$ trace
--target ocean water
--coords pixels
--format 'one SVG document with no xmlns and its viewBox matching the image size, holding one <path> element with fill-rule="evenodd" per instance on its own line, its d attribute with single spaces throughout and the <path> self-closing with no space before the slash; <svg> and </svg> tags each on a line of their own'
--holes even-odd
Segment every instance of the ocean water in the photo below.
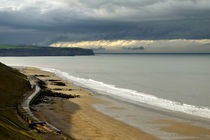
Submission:
<svg viewBox="0 0 210 140">
<path fill-rule="evenodd" d="M 0 57 L 0 62 L 10 65 L 29 66 L 33 66 L 41 68 L 43 70 L 53 72 L 59 76 L 76 84 L 94 91 L 94 93 L 104 95 L 138 105 L 143 104 L 158 108 L 179 112 L 210 119 L 210 55 L 139 55 L 105 55 L 85 56 L 63 57 Z"/>
</svg>

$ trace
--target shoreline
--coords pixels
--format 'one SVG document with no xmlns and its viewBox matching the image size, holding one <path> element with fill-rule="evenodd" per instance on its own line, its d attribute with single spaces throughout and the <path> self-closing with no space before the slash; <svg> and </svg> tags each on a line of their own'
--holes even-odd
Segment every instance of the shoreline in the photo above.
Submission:
<svg viewBox="0 0 210 140">
<path fill-rule="evenodd" d="M 88 79 L 77 77 L 70 75 L 66 72 L 62 71 L 59 69 L 50 68 L 44 67 L 39 67 L 35 66 L 34 68 L 38 68 L 42 71 L 50 72 L 67 81 L 71 82 L 72 84 L 73 85 L 84 88 L 92 93 L 93 93 L 104 96 L 108 96 L 108 97 L 117 99 L 119 101 L 124 101 L 131 104 L 150 108 L 151 109 L 155 108 L 155 110 L 163 110 L 166 112 L 177 112 L 177 114 L 186 114 L 190 116 L 201 119 L 201 120 L 205 120 L 210 121 L 210 110 L 207 106 L 203 105 L 186 103 L 168 99 L 161 97 L 154 96 L 150 94 L 147 94 L 136 91 L 129 88 L 128 89 L 124 88 L 116 87 L 117 90 L 115 90 L 115 84 L 112 85 L 90 79 Z M 32 67 L 34 66 L 26 65 L 22 67 Z M 132 96 L 133 94 L 137 95 L 139 96 Z M 100 85 L 102 84 L 103 86 Z M 108 89 L 106 88 L 109 87 Z M 126 91 L 128 90 L 129 92 Z"/>
<path fill-rule="evenodd" d="M 127 109 L 127 105 L 121 108 L 122 104 L 118 104 L 118 106 L 113 106 L 109 107 L 110 101 L 104 100 L 104 98 L 100 96 L 93 96 L 86 89 L 78 87 L 60 78 L 53 73 L 42 71 L 36 68 L 31 68 L 27 67 L 23 70 L 26 75 L 50 75 L 50 79 L 59 80 L 66 84 L 67 88 L 75 89 L 70 91 L 63 88 L 62 92 L 66 94 L 72 94 L 81 96 L 81 98 L 78 98 L 66 100 L 62 99 L 54 98 L 54 103 L 50 104 L 42 103 L 36 106 L 40 111 L 34 112 L 36 116 L 44 121 L 48 121 L 62 130 L 65 129 L 64 134 L 68 136 L 72 137 L 76 139 L 121 139 L 139 139 L 140 136 L 142 140 L 143 139 L 156 139 L 156 137 L 163 139 L 168 139 L 166 138 L 172 136 L 175 138 L 180 135 L 180 138 L 190 137 L 189 138 L 195 137 L 199 139 L 205 139 L 206 135 L 210 135 L 210 131 L 209 129 L 189 124 L 186 127 L 190 130 L 188 134 L 181 132 L 177 131 L 177 128 L 184 127 L 180 123 L 173 119 L 153 113 L 153 114 L 149 114 L 148 111 L 140 110 L 138 114 L 133 111 L 126 113 L 134 114 L 127 118 L 123 122 L 122 118 L 113 116 L 113 112 L 123 111 Z M 133 117 L 138 115 L 141 117 L 146 117 L 149 115 L 153 115 L 153 119 L 146 120 L 147 122 L 140 122 L 141 127 L 134 127 L 129 124 L 128 126 L 129 122 L 125 124 L 124 122 L 127 121 Z M 62 88 L 51 85 L 49 81 L 49 77 L 37 77 L 43 80 L 47 81 L 47 84 L 51 90 Z M 153 130 L 151 129 L 145 130 L 144 126 L 148 126 L 148 121 L 151 121 L 150 125 L 155 126 Z M 166 129 L 160 126 L 176 124 Z M 199 135 L 193 135 L 194 129 L 199 132 Z M 146 112 L 147 115 L 142 115 L 142 111 L 144 113 Z M 174 131 L 169 131 L 172 127 Z M 166 133 L 162 137 L 162 133 Z M 154 132 L 157 130 L 159 132 Z M 60 92 L 60 90 L 56 92 Z M 108 114 L 104 113 L 108 112 Z"/>
<path fill-rule="evenodd" d="M 52 73 L 41 71 L 36 68 L 30 68 L 26 67 L 28 68 L 23 69 L 23 73 L 27 75 L 37 75 L 37 78 L 46 82 L 49 89 L 55 92 L 59 92 L 54 89 L 64 89 L 58 91 L 65 94 L 80 95 L 80 98 L 64 99 L 56 97 L 49 97 L 54 101 L 47 103 L 41 103 L 32 107 L 38 110 L 33 112 L 35 116 L 37 116 L 40 120 L 49 122 L 58 128 L 62 130 L 64 135 L 76 139 L 120 139 L 131 139 L 136 140 L 140 138 L 144 140 L 153 140 L 157 139 L 153 136 L 137 129 L 124 123 L 107 116 L 95 110 L 92 106 L 92 104 L 107 104 L 101 100 L 94 97 L 94 95 L 90 94 L 86 89 L 75 86 L 68 82 L 56 76 Z M 62 86 L 52 85 L 48 80 L 59 80 L 67 86 Z M 66 90 L 68 89 L 74 89 L 72 90 Z M 49 76 L 42 76 L 47 75 Z"/>
</svg>

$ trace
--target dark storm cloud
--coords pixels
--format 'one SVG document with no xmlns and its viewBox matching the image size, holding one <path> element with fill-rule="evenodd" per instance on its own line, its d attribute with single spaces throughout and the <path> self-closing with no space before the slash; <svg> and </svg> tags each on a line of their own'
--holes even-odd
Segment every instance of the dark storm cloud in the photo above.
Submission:
<svg viewBox="0 0 210 140">
<path fill-rule="evenodd" d="M 33 1 L 19 0 L 14 1 L 12 0 L 0 0 L 0 43 L 17 43 L 21 44 L 28 43 L 26 44 L 37 43 L 48 44 L 60 41 L 98 40 L 135 39 L 175 39 L 179 38 L 194 39 L 210 38 L 210 2 L 206 0 L 129 0 L 131 1 L 123 0 L 49 0 L 44 1 L 38 0 Z"/>
</svg>

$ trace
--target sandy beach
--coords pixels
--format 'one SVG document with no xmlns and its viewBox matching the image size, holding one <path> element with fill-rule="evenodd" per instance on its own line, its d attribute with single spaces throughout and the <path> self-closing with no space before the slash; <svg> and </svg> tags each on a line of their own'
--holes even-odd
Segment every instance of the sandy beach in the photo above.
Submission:
<svg viewBox="0 0 210 140">
<path fill-rule="evenodd" d="M 46 83 L 48 88 L 54 92 L 62 93 L 69 95 L 78 95 L 81 97 L 77 98 L 64 99 L 57 97 L 47 97 L 51 101 L 32 106 L 36 111 L 33 112 L 40 120 L 49 122 L 61 130 L 66 137 L 71 138 L 78 140 L 137 140 L 154 140 L 159 138 L 150 133 L 150 134 L 139 129 L 124 123 L 102 113 L 97 111 L 92 105 L 97 104 L 105 105 L 110 103 L 108 101 L 102 100 L 95 95 L 91 94 L 88 90 L 75 86 L 68 82 L 58 77 L 52 73 L 41 71 L 36 68 L 26 68 L 23 70 L 23 74 L 35 76 Z M 187 139 L 206 140 L 210 139 L 210 132 L 209 128 L 204 127 L 185 122 L 178 122 L 174 120 L 170 120 L 167 118 L 162 118 L 157 116 L 151 123 L 153 125 L 158 125 L 158 130 L 164 133 L 175 135 L 183 136 L 182 139 Z M 114 106 L 108 108 L 111 110 L 123 110 L 123 107 Z M 57 81 L 65 84 L 63 85 L 56 85 L 54 81 Z"/>
<path fill-rule="evenodd" d="M 39 69 L 31 68 L 27 68 L 23 71 L 27 75 L 42 75 L 37 77 L 42 80 L 47 82 L 47 87 L 53 91 L 59 92 L 53 89 L 63 89 L 59 91 L 66 94 L 76 95 L 80 95 L 80 98 L 68 99 L 64 99 L 56 97 L 53 97 L 53 103 L 42 103 L 35 106 L 38 111 L 34 112 L 34 113 L 40 120 L 49 122 L 58 128 L 62 130 L 63 134 L 68 137 L 71 137 L 78 140 L 88 140 L 92 139 L 109 140 L 120 140 L 125 139 L 137 140 L 141 138 L 143 140 L 155 140 L 156 138 L 146 133 L 135 128 L 113 119 L 96 111 L 91 105 L 92 104 L 100 103 L 102 104 L 106 103 L 96 98 L 92 95 L 85 89 L 78 87 L 74 86 L 70 83 L 61 79 L 55 75 L 51 73 L 40 71 Z M 60 86 L 52 85 L 50 81 L 48 81 L 53 79 L 61 81 L 67 85 L 65 86 Z M 68 90 L 72 88 L 74 90 Z"/>
</svg>

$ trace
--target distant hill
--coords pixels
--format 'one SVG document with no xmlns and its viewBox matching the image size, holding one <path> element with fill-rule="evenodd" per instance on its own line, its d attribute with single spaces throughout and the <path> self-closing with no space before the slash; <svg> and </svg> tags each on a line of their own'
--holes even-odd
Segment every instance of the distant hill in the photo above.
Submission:
<svg viewBox="0 0 210 140">
<path fill-rule="evenodd" d="M 77 48 L 67 48 L 49 47 L 32 46 L 24 45 L 0 45 L 0 56 L 67 56 L 84 55 L 94 55 L 94 54 L 93 50 L 89 49 Z"/>
<path fill-rule="evenodd" d="M 25 75 L 22 74 L 16 70 L 5 65 L 1 63 L 0 64 L 0 139 L 3 140 L 9 139 L 14 140 L 16 140 L 41 139 L 33 133 L 28 130 L 27 129 L 17 116 L 16 108 L 15 107 L 18 101 L 25 93 L 29 92 L 30 88 L 30 84 L 27 79 Z"/>
</svg>

